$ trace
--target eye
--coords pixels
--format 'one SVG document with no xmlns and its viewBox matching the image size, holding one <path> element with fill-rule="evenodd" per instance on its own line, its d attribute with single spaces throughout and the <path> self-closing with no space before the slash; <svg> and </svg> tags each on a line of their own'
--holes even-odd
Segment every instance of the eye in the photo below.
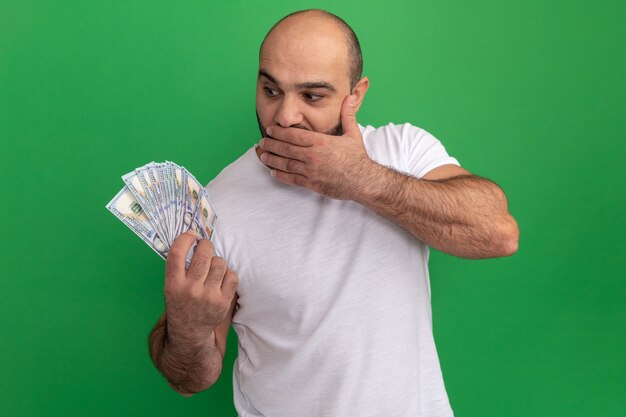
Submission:
<svg viewBox="0 0 626 417">
<path fill-rule="evenodd" d="M 272 87 L 266 86 L 267 87 L 263 87 L 263 89 L 265 93 L 266 96 L 270 97 L 274 97 L 278 95 L 278 92 L 274 89 Z"/>
<path fill-rule="evenodd" d="M 303 95 L 306 100 L 310 102 L 315 102 L 320 100 L 324 98 L 324 96 L 316 94 L 310 93 L 304 93 Z"/>
</svg>

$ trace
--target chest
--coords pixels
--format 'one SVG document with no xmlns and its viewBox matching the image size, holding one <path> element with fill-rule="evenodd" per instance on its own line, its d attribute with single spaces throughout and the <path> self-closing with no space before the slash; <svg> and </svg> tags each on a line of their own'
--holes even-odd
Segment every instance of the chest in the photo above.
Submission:
<svg viewBox="0 0 626 417">
<path fill-rule="evenodd" d="M 373 297 L 394 298 L 383 293 L 390 288 L 387 283 L 389 275 L 399 276 L 395 269 L 406 269 L 407 256 L 416 257 L 415 241 L 409 234 L 398 226 L 354 202 L 333 200 L 312 195 L 310 199 L 272 199 L 273 204 L 260 203 L 255 210 L 259 219 L 252 225 L 230 219 L 223 227 L 228 229 L 225 251 L 229 264 L 240 276 L 238 320 L 274 320 L 277 315 L 290 323 L 315 323 L 317 317 L 332 309 L 339 302 L 352 304 L 371 303 Z"/>
</svg>

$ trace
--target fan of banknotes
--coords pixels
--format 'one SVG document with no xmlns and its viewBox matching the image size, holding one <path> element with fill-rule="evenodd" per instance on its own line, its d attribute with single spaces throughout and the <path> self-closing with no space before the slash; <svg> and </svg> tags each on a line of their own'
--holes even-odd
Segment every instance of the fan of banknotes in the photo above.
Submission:
<svg viewBox="0 0 626 417">
<path fill-rule="evenodd" d="M 175 238 L 190 229 L 194 230 L 198 239 L 202 238 L 211 239 L 217 217 L 209 202 L 206 191 L 196 178 L 184 168 L 172 162 L 167 161 L 162 163 L 151 162 L 122 176 L 125 185 L 105 207 L 134 232 L 160 256 L 165 259 Z M 193 251 L 192 249 L 187 256 L 187 264 L 189 264 Z"/>
</svg>

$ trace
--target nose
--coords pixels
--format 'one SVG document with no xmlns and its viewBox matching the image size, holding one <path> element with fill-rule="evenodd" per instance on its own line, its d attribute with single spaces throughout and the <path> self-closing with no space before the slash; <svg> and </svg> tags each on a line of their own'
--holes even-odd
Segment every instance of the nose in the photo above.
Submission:
<svg viewBox="0 0 626 417">
<path fill-rule="evenodd" d="M 274 118 L 274 122 L 283 127 L 289 127 L 301 124 L 303 121 L 303 115 L 299 106 L 297 102 L 296 98 L 285 95 L 278 108 L 275 114 Z"/>
</svg>

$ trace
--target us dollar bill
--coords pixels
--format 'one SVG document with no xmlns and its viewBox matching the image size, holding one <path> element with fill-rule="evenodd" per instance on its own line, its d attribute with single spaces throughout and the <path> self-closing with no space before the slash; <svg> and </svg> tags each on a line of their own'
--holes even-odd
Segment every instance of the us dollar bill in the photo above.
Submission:
<svg viewBox="0 0 626 417">
<path fill-rule="evenodd" d="M 217 217 L 214 212 L 208 200 L 208 195 L 203 187 L 200 195 L 198 211 L 199 222 L 201 226 L 204 235 L 206 239 L 211 239 Z"/>
<path fill-rule="evenodd" d="M 105 207 L 126 225 L 157 253 L 161 258 L 166 259 L 169 250 L 169 246 L 163 236 L 159 235 L 153 227 L 144 210 L 128 187 L 124 186 L 118 193 Z"/>
<path fill-rule="evenodd" d="M 170 161 L 159 163 L 153 161 L 122 176 L 125 187 L 107 204 L 106 208 L 149 245 L 161 258 L 166 259 L 175 238 L 189 230 L 195 231 L 196 239 L 186 258 L 188 267 L 194 252 L 199 238 L 212 239 L 217 217 L 210 203 L 206 190 L 196 178 L 186 169 Z"/>
</svg>

